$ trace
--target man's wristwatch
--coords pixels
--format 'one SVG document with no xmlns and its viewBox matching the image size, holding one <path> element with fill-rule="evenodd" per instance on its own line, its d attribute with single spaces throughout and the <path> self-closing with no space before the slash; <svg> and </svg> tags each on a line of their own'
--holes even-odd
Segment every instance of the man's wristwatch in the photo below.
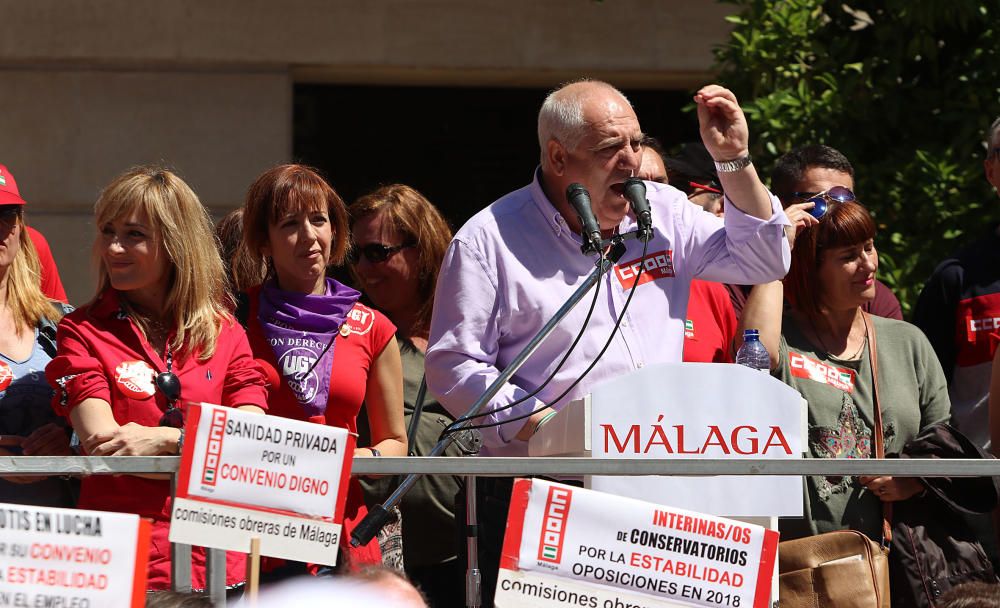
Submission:
<svg viewBox="0 0 1000 608">
<path fill-rule="evenodd" d="M 714 161 L 716 169 L 719 173 L 731 173 L 740 171 L 750 165 L 752 161 L 750 154 L 745 155 L 745 156 L 731 160 L 725 161 Z"/>
</svg>

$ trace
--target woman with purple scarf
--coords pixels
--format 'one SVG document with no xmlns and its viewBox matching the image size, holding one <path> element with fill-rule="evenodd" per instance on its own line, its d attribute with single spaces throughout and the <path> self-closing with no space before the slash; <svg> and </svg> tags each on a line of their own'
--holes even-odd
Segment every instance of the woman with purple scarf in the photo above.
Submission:
<svg viewBox="0 0 1000 608">
<path fill-rule="evenodd" d="M 270 414 L 344 428 L 357 433 L 356 419 L 362 403 L 366 403 L 371 433 L 371 446 L 357 448 L 353 457 L 405 456 L 407 451 L 403 412 L 402 372 L 394 325 L 383 315 L 357 302 L 361 293 L 325 276 L 328 265 L 342 263 L 348 249 L 349 233 L 346 208 L 340 196 L 312 169 L 299 165 L 282 165 L 266 171 L 250 186 L 244 209 L 244 241 L 250 255 L 268 264 L 268 275 L 263 284 L 248 291 L 247 331 L 254 357 L 273 366 L 268 403 Z M 353 549 L 347 541 L 354 526 L 367 513 L 359 485 L 352 479 L 347 499 L 339 562 L 352 571 L 367 565 L 382 564 L 377 540 Z"/>
</svg>

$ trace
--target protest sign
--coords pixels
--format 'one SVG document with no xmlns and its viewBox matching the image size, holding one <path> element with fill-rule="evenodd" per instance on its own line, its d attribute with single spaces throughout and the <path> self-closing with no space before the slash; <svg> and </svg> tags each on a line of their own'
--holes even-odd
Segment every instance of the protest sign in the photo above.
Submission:
<svg viewBox="0 0 1000 608">
<path fill-rule="evenodd" d="M 142 608 L 145 604 L 145 591 L 151 524 L 137 515 L 9 504 L 0 504 L 0 607 L 103 608 Z"/>
<path fill-rule="evenodd" d="M 498 608 L 578 605 L 593 608 L 662 608 L 668 606 L 720 606 L 734 608 L 765 608 L 769 599 L 779 533 L 754 525 L 545 481 L 517 479 L 511 501 L 495 600 Z"/>
<path fill-rule="evenodd" d="M 210 404 L 190 405 L 185 429 L 186 435 L 171 522 L 170 541 L 247 552 L 253 536 L 261 539 L 261 554 L 316 563 L 335 565 L 355 440 L 346 429 L 276 417 L 262 416 Z"/>
</svg>

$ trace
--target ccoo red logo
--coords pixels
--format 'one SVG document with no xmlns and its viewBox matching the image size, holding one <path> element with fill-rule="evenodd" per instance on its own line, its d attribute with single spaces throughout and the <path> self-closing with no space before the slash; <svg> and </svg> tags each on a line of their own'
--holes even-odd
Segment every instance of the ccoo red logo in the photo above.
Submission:
<svg viewBox="0 0 1000 608">
<path fill-rule="evenodd" d="M 572 495 L 572 491 L 566 488 L 552 486 L 549 490 L 543 515 L 542 525 L 538 555 L 538 560 L 558 564 L 561 560 L 565 531 Z"/>
<path fill-rule="evenodd" d="M 615 273 L 623 289 L 630 289 L 634 285 L 638 285 L 664 278 L 675 277 L 672 261 L 672 250 L 664 250 L 650 253 L 644 258 L 632 260 L 615 266 Z"/>
<path fill-rule="evenodd" d="M 222 448 L 227 418 L 227 412 L 222 409 L 217 409 L 212 412 L 212 417 L 208 433 L 208 440 L 206 446 L 201 482 L 202 486 L 216 486 L 217 472 L 220 464 Z"/>
</svg>

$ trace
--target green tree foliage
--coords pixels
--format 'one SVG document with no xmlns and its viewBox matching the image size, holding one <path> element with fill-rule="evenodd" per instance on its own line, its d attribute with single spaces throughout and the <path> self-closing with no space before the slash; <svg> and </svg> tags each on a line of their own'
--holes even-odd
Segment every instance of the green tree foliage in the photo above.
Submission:
<svg viewBox="0 0 1000 608">
<path fill-rule="evenodd" d="M 985 231 L 990 221 L 1000 216 L 1000 202 L 983 177 L 984 133 L 1000 110 L 999 1 L 963 0 L 857 0 L 848 5 L 838 1 L 800 0 L 727 0 L 738 7 L 730 40 L 716 50 L 721 82 L 735 91 L 749 118 L 758 166 L 768 168 L 779 155 L 795 146 L 822 142 L 841 150 L 855 166 L 857 195 L 872 210 L 879 226 L 880 278 L 894 289 L 908 311 L 931 271 L 942 258 Z"/>
</svg>

